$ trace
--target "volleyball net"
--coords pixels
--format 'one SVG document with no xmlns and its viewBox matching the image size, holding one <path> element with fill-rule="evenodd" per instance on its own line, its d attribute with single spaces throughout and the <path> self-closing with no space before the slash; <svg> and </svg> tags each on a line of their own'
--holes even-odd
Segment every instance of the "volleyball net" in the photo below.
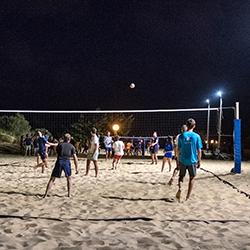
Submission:
<svg viewBox="0 0 250 250">
<path fill-rule="evenodd" d="M 175 137 L 180 131 L 181 126 L 185 123 L 188 118 L 192 118 L 196 120 L 196 131 L 201 135 L 204 145 L 209 143 L 209 148 L 213 150 L 217 147 L 218 140 L 219 108 L 194 108 L 192 109 L 168 109 L 146 110 L 115 110 L 105 111 L 101 110 L 87 111 L 53 111 L 45 110 L 41 111 L 37 110 L 0 110 L 0 126 L 4 126 L 4 118 L 13 116 L 20 113 L 28 122 L 31 127 L 31 131 L 43 128 L 51 133 L 54 137 L 59 138 L 66 132 L 71 133 L 78 141 L 82 138 L 86 138 L 88 132 L 93 126 L 97 128 L 98 132 L 101 137 L 105 135 L 108 130 L 113 134 L 118 134 L 125 140 L 129 140 L 143 138 L 150 138 L 155 130 L 160 138 L 160 145 L 163 146 L 166 137 L 169 136 Z M 233 151 L 234 111 L 234 107 L 223 107 L 223 112 L 221 125 L 221 150 L 229 153 Z M 114 125 L 119 125 L 115 131 Z M 208 111 L 209 113 L 209 125 L 208 122 Z M 209 138 L 206 136 L 209 131 Z"/>
</svg>

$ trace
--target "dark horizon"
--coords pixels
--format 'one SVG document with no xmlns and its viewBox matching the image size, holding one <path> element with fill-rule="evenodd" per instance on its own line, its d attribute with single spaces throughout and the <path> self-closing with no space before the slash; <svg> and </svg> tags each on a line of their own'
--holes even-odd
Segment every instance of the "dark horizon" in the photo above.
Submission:
<svg viewBox="0 0 250 250">
<path fill-rule="evenodd" d="M 1 65 L 0 78 L 1 92 L 0 109 L 64 110 L 83 110 L 160 109 L 206 107 L 205 99 L 210 98 L 212 107 L 219 107 L 219 99 L 216 95 L 217 90 L 223 90 L 223 106 L 234 106 L 236 101 L 240 101 L 240 112 L 245 133 L 250 122 L 248 117 L 250 101 L 249 87 L 250 49 L 249 45 L 250 37 L 250 2 L 246 0 L 234 1 L 221 0 L 195 3 L 186 0 L 170 1 L 91 1 L 29 2 L 13 1 L 1 1 L 0 28 L 0 61 Z M 131 81 L 137 85 L 133 90 L 129 88 Z"/>
</svg>

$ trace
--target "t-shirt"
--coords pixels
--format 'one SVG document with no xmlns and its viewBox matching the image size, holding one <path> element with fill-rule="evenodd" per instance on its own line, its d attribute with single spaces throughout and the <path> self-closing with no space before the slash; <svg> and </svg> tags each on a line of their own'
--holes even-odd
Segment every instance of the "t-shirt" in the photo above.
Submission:
<svg viewBox="0 0 250 250">
<path fill-rule="evenodd" d="M 178 134 L 176 137 L 175 142 L 176 147 L 178 148 L 178 144 L 179 136 L 182 134 Z"/>
<path fill-rule="evenodd" d="M 115 143 L 114 141 L 113 147 L 115 156 L 116 155 L 123 156 L 124 154 L 124 149 L 123 151 L 124 147 L 124 143 L 121 141 L 116 141 Z"/>
<path fill-rule="evenodd" d="M 58 156 L 59 161 L 60 159 L 67 160 L 76 153 L 75 147 L 70 143 L 66 142 L 62 142 L 64 143 L 59 144 L 56 149 Z"/>
<path fill-rule="evenodd" d="M 165 146 L 165 150 L 166 152 L 173 151 L 173 144 L 171 143 L 167 143 Z"/>
<path fill-rule="evenodd" d="M 25 138 L 24 142 L 26 146 L 30 146 L 32 143 L 32 138 L 26 137 L 28 138 Z"/>
<path fill-rule="evenodd" d="M 34 148 L 38 148 L 39 147 L 38 140 L 36 137 L 33 142 L 33 144 Z"/>
<path fill-rule="evenodd" d="M 94 135 L 91 137 L 90 144 L 88 151 L 90 153 L 95 153 L 96 149 L 96 144 L 97 146 L 97 151 L 99 147 L 99 137 L 98 139 L 97 135 Z"/>
<path fill-rule="evenodd" d="M 47 143 L 47 139 L 46 141 L 45 137 L 39 137 L 38 139 L 39 151 L 42 152 L 46 152 L 46 148 L 45 144 Z"/>
<path fill-rule="evenodd" d="M 159 140 L 158 137 L 153 137 L 152 139 L 152 143 L 155 143 L 155 145 L 151 146 L 155 149 L 158 150 L 159 146 L 158 142 L 159 144 Z"/>
<path fill-rule="evenodd" d="M 105 136 L 104 139 L 104 143 L 105 147 L 112 147 L 112 137 L 110 136 Z"/>
<path fill-rule="evenodd" d="M 179 136 L 178 141 L 178 148 L 180 153 L 179 158 L 181 163 L 187 166 L 189 165 L 196 164 L 198 161 L 198 149 L 199 151 L 202 147 L 202 142 L 200 136 L 196 133 L 192 131 L 187 131 L 185 132 Z"/>
</svg>

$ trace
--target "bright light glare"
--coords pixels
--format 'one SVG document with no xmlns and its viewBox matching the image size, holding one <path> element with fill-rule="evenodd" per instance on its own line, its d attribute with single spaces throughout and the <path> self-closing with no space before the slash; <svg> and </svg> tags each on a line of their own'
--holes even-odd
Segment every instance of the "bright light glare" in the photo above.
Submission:
<svg viewBox="0 0 250 250">
<path fill-rule="evenodd" d="M 210 102 L 210 100 L 208 99 L 206 99 L 206 103 L 209 104 Z"/>
<path fill-rule="evenodd" d="M 222 91 L 218 91 L 217 94 L 217 96 L 222 97 Z"/>
<path fill-rule="evenodd" d="M 114 124 L 112 127 L 112 129 L 116 132 L 119 130 L 120 126 L 118 124 Z"/>
</svg>

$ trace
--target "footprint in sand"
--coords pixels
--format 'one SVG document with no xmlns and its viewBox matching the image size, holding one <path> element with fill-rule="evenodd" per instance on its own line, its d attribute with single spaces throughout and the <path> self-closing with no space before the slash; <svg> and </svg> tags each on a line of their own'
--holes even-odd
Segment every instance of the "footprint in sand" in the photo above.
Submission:
<svg viewBox="0 0 250 250">
<path fill-rule="evenodd" d="M 137 244 L 138 242 L 139 247 L 142 247 L 146 249 L 149 247 L 153 248 L 152 247 L 154 246 L 155 247 L 159 245 L 154 241 L 148 238 L 144 237 L 143 238 L 137 239 Z"/>
<path fill-rule="evenodd" d="M 17 209 L 10 209 L 8 212 L 8 214 L 11 214 L 19 212 L 19 210 Z"/>
<path fill-rule="evenodd" d="M 181 199 L 181 191 L 179 189 L 176 194 L 176 198 L 178 201 L 179 203 Z"/>
<path fill-rule="evenodd" d="M 7 228 L 8 229 L 4 229 L 4 232 L 8 234 L 12 233 L 13 231 L 11 229 Z"/>
<path fill-rule="evenodd" d="M 52 230 L 53 231 L 61 233 L 66 236 L 70 235 L 69 234 L 68 232 L 70 231 L 69 226 L 71 225 L 67 222 L 63 222 L 65 223 L 60 223 L 55 225 L 51 228 Z"/>
<path fill-rule="evenodd" d="M 32 224 L 27 224 L 26 226 L 27 230 L 29 228 L 31 228 L 39 226 L 35 223 L 30 223 Z"/>
</svg>

